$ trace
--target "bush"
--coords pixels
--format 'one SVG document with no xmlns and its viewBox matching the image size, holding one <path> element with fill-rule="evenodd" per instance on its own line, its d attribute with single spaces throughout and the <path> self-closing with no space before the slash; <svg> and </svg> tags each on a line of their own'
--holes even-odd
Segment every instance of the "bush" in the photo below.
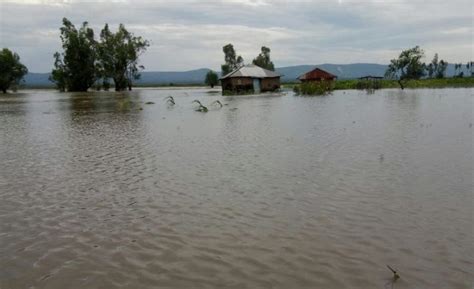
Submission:
<svg viewBox="0 0 474 289">
<path fill-rule="evenodd" d="M 294 86 L 293 91 L 298 95 L 324 95 L 330 92 L 333 88 L 333 86 L 331 82 L 305 82 L 298 85 Z"/>
<path fill-rule="evenodd" d="M 356 85 L 357 89 L 379 89 L 382 87 L 381 82 L 380 80 L 359 80 Z"/>
</svg>

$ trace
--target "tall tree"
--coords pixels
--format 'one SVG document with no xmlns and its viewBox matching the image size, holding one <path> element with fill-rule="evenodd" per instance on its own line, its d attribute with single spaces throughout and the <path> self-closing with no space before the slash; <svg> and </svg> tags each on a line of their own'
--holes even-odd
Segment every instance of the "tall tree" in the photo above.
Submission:
<svg viewBox="0 0 474 289">
<path fill-rule="evenodd" d="M 128 31 L 123 24 L 120 24 L 116 33 L 111 32 L 107 23 L 102 30 L 100 36 L 101 39 L 98 50 L 99 56 L 99 64 L 101 75 L 105 82 L 109 78 L 113 78 L 116 92 L 127 88 L 131 91 L 133 81 L 140 78 L 140 70 L 144 70 L 144 66 L 138 65 L 139 56 L 146 50 L 149 45 L 149 42 L 141 37 L 134 36 L 134 34 Z"/>
<path fill-rule="evenodd" d="M 59 91 L 64 92 L 66 89 L 66 68 L 60 53 L 56 52 L 54 55 L 55 60 L 54 64 L 54 68 L 52 71 L 50 77 L 49 75 L 49 80 L 55 83 Z"/>
<path fill-rule="evenodd" d="M 427 67 L 428 75 L 429 78 L 432 78 L 437 70 L 438 68 L 438 55 L 436 52 L 431 62 Z"/>
<path fill-rule="evenodd" d="M 6 48 L 5 48 L 0 51 L 0 90 L 5 94 L 9 88 L 17 86 L 22 79 L 24 75 L 26 75 L 28 71 L 25 65 L 21 64 L 19 55 Z"/>
<path fill-rule="evenodd" d="M 205 83 L 212 88 L 216 85 L 218 84 L 218 74 L 211 70 L 206 74 L 205 81 Z"/>
<path fill-rule="evenodd" d="M 464 76 L 464 72 L 462 71 L 463 69 L 463 64 L 461 63 L 459 63 L 454 65 L 455 67 L 454 77 L 457 77 L 462 78 Z"/>
<path fill-rule="evenodd" d="M 436 52 L 432 60 L 426 67 L 426 69 L 428 73 L 428 77 L 431 78 L 444 78 L 445 74 L 448 64 L 447 62 L 443 60 L 439 60 L 438 54 Z M 457 65 L 455 65 L 456 69 Z"/>
<path fill-rule="evenodd" d="M 424 76 L 425 64 L 420 61 L 424 56 L 424 52 L 418 45 L 416 47 L 402 51 L 397 59 L 392 59 L 390 64 L 386 72 L 386 76 L 389 78 L 397 78 L 397 76 L 400 80 L 409 79 L 418 79 Z"/>
<path fill-rule="evenodd" d="M 270 48 L 268 48 L 264 46 L 262 46 L 261 49 L 261 53 L 253 60 L 253 64 L 254 64 L 260 67 L 273 71 L 275 70 L 274 65 L 270 58 L 270 52 L 271 52 Z"/>
<path fill-rule="evenodd" d="M 94 84 L 96 77 L 96 62 L 97 58 L 96 51 L 97 43 L 94 39 L 94 33 L 92 29 L 88 27 L 88 22 L 83 22 L 82 26 L 78 30 L 67 18 L 63 18 L 63 26 L 60 28 L 63 53 L 56 52 L 54 56 L 55 58 L 55 64 L 51 76 L 51 80 L 56 83 L 59 89 L 71 91 L 85 91 Z"/>
<path fill-rule="evenodd" d="M 445 77 L 445 73 L 448 66 L 448 62 L 444 61 L 445 60 L 440 60 L 440 61 L 435 72 L 435 77 L 438 78 L 443 78 Z"/>
<path fill-rule="evenodd" d="M 243 59 L 240 55 L 238 56 L 237 56 L 233 46 L 232 44 L 228 44 L 223 47 L 223 51 L 225 55 L 225 64 L 221 65 L 221 75 L 223 76 L 229 73 L 243 65 Z"/>
</svg>

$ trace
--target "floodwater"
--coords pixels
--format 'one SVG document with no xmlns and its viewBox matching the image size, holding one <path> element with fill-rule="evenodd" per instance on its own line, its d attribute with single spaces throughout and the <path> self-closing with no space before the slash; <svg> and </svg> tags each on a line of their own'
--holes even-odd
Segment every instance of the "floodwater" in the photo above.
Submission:
<svg viewBox="0 0 474 289">
<path fill-rule="evenodd" d="M 277 95 L 226 97 L 202 89 L 142 89 L 127 93 L 63 94 L 47 90 L 28 91 L 0 97 L 0 288 L 310 288 L 473 288 L 473 91 L 468 89 L 381 90 L 369 95 L 363 91 L 337 91 L 326 97 L 298 97 L 289 92 Z M 210 105 L 208 113 L 194 112 L 194 98 L 207 105 L 217 99 L 226 104 L 222 108 Z M 394 282 L 386 264 L 398 270 L 401 278 Z M 170 108 L 163 99 L 170 94 L 175 97 L 176 105 Z"/>
</svg>

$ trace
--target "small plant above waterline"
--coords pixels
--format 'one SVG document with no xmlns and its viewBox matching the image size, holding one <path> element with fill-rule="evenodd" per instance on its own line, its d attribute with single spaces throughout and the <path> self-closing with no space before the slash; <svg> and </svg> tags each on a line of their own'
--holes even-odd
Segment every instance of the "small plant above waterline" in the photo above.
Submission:
<svg viewBox="0 0 474 289">
<path fill-rule="evenodd" d="M 395 281 L 399 279 L 400 277 L 399 273 L 394 269 L 391 266 L 387 265 L 387 267 L 393 274 L 393 281 Z"/>
<path fill-rule="evenodd" d="M 222 108 L 223 106 L 223 104 L 218 100 L 215 101 L 211 103 L 211 106 L 214 105 L 219 105 L 219 108 Z"/>
<path fill-rule="evenodd" d="M 169 96 L 165 98 L 166 102 L 170 105 L 175 105 L 175 102 L 173 97 L 171 96 Z"/>
<path fill-rule="evenodd" d="M 325 95 L 329 93 L 332 89 L 332 83 L 323 81 L 312 81 L 308 82 L 304 82 L 300 84 L 293 87 L 293 91 L 298 95 L 309 95 L 307 96 L 316 95 Z"/>
<path fill-rule="evenodd" d="M 191 103 L 196 103 L 200 106 L 196 109 L 196 111 L 203 112 L 208 112 L 208 108 L 204 106 L 203 106 L 199 100 L 195 100 Z"/>
</svg>

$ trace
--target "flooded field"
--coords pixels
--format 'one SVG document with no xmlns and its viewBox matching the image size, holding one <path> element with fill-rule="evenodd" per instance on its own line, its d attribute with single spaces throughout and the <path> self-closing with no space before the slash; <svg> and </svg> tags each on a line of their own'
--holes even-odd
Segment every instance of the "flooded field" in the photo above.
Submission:
<svg viewBox="0 0 474 289">
<path fill-rule="evenodd" d="M 49 90 L 28 91 L 0 97 L 0 288 L 318 288 L 471 288 L 473 283 L 473 95 L 470 89 L 383 90 L 370 94 L 360 91 L 337 91 L 327 97 L 296 97 L 290 92 L 278 95 L 223 97 L 206 89 L 142 89 L 127 93 L 62 94 Z M 194 112 L 194 98 L 207 106 L 216 99 L 227 105 L 209 107 L 208 113 Z M 387 264 L 398 270 L 402 278 L 393 283 Z M 168 106 L 163 98 L 174 95 L 176 106 Z"/>
</svg>

